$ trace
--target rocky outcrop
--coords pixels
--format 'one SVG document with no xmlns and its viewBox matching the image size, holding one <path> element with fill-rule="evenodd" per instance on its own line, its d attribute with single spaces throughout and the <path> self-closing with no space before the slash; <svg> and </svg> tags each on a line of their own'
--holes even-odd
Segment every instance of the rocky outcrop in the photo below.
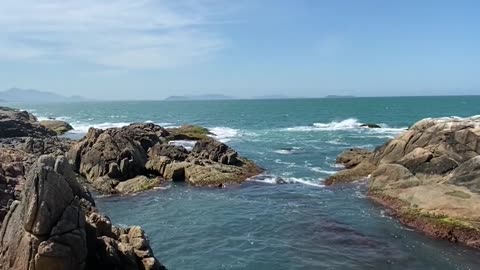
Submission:
<svg viewBox="0 0 480 270">
<path fill-rule="evenodd" d="M 43 120 L 45 121 L 40 121 L 40 125 L 54 132 L 58 135 L 61 135 L 71 130 L 73 130 L 73 127 L 68 123 L 64 121 L 56 120 Z"/>
<path fill-rule="evenodd" d="M 179 181 L 185 181 L 193 185 L 222 185 L 226 183 L 239 183 L 256 174 L 260 173 L 261 169 L 252 162 L 239 156 L 234 150 L 222 143 L 210 138 L 204 138 L 196 142 L 192 150 L 188 151 L 181 146 L 168 143 L 172 138 L 172 134 L 161 127 L 153 124 L 133 124 L 126 127 L 103 130 L 97 129 L 90 129 L 87 135 L 70 149 L 67 155 L 77 171 L 87 178 L 88 182 L 97 190 L 103 193 L 130 193 L 154 187 L 162 182 L 161 177 L 166 180 Z M 176 138 L 184 138 L 177 129 Z M 146 177 L 135 178 L 139 176 L 147 176 Z"/>
<path fill-rule="evenodd" d="M 332 176 L 326 180 L 327 184 L 346 182 L 363 179 L 369 179 L 369 194 L 372 199 L 391 209 L 393 213 L 403 223 L 421 230 L 431 235 L 466 244 L 480 249 L 480 116 L 472 118 L 450 118 L 426 119 L 418 122 L 402 134 L 370 153 L 358 150 L 345 152 L 336 161 L 343 163 L 347 169 Z"/>
<path fill-rule="evenodd" d="M 63 157 L 42 156 L 33 166 L 28 174 L 21 200 L 13 202 L 0 230 L 0 269 L 24 270 L 29 269 L 42 270 L 73 269 L 165 269 L 154 257 L 145 234 L 139 227 L 123 228 L 114 228 L 107 217 L 102 215 L 95 209 L 93 200 L 87 190 L 76 181 L 69 165 Z"/>
<path fill-rule="evenodd" d="M 56 134 L 54 132 L 44 127 L 39 124 L 37 118 L 31 114 L 25 111 L 21 111 L 5 107 L 0 107 L 0 138 L 27 137 L 34 137 L 41 138 L 51 136 Z"/>
<path fill-rule="evenodd" d="M 38 122 L 38 120 L 35 116 L 28 112 L 15 109 L 7 107 L 0 107 L 0 120 L 13 120 L 25 122 L 32 123 Z"/>
<path fill-rule="evenodd" d="M 169 139 L 174 140 L 198 140 L 207 139 L 209 135 L 213 135 L 209 130 L 203 127 L 198 126 L 194 125 L 185 125 L 180 127 L 167 129 L 170 134 L 169 135 Z"/>
</svg>

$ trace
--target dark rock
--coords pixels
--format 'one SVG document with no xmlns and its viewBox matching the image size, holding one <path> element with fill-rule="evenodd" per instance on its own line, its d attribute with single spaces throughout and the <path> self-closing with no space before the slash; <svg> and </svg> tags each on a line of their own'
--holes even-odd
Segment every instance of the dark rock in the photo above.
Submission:
<svg viewBox="0 0 480 270">
<path fill-rule="evenodd" d="M 381 126 L 376 124 L 370 123 L 364 123 L 366 124 L 361 124 L 360 127 L 375 128 L 381 128 Z"/>
<path fill-rule="evenodd" d="M 372 157 L 372 152 L 366 149 L 352 148 L 343 152 L 337 157 L 336 162 L 336 163 L 344 165 L 346 169 L 352 168 L 356 166 L 362 162 Z"/>
<path fill-rule="evenodd" d="M 68 156 L 77 171 L 84 176 L 91 182 L 98 178 L 109 174 L 115 177 L 119 180 L 125 180 L 145 173 L 145 165 L 148 159 L 146 149 L 161 141 L 157 134 L 163 132 L 162 128 L 147 124 L 142 126 L 146 129 L 141 129 L 142 125 L 136 124 L 125 127 L 103 130 L 91 128 L 85 137 L 73 146 L 68 152 Z"/>
<path fill-rule="evenodd" d="M 198 141 L 195 145 L 192 150 L 192 154 L 196 157 L 208 159 L 212 161 L 217 162 L 228 165 L 236 165 L 239 161 L 237 152 L 230 148 L 226 145 L 218 141 L 211 139 L 205 139 Z"/>
<path fill-rule="evenodd" d="M 33 123 L 10 119 L 0 120 L 0 138 L 24 137 L 33 137 L 40 138 L 45 137 L 52 136 L 56 135 L 56 133 L 41 126 L 37 124 Z"/>
<path fill-rule="evenodd" d="M 158 144 L 154 146 L 149 150 L 148 154 L 150 158 L 154 158 L 160 156 L 164 156 L 169 158 L 170 159 L 178 161 L 184 161 L 187 157 L 189 153 L 184 147 L 170 144 Z"/>
</svg>

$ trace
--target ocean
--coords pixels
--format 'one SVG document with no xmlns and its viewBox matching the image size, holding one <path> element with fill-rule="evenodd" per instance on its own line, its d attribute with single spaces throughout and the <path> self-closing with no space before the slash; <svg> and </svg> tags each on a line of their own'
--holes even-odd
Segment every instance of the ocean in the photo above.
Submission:
<svg viewBox="0 0 480 270">
<path fill-rule="evenodd" d="M 100 128 L 117 127 L 134 122 L 153 122 L 166 127 L 195 124 L 207 127 L 221 140 L 264 168 L 265 173 L 240 185 L 224 189 L 196 188 L 176 183 L 166 185 L 161 189 L 127 197 L 96 198 L 99 208 L 110 216 L 114 223 L 124 225 L 140 225 L 145 229 L 157 258 L 170 269 L 403 269 L 480 269 L 480 252 L 458 245 L 430 238 L 403 226 L 385 214 L 383 209 L 369 201 L 365 195 L 366 187 L 363 183 L 326 187 L 322 184 L 325 178 L 341 169 L 335 163 L 336 156 L 344 150 L 353 147 L 374 148 L 394 137 L 418 120 L 429 117 L 465 116 L 480 115 L 480 96 L 459 97 L 409 97 L 268 100 L 198 101 L 148 101 L 96 102 L 57 104 L 16 104 L 20 108 L 29 110 L 41 118 L 52 117 L 70 122 L 75 129 L 68 136 L 79 139 L 91 126 Z M 377 123 L 381 129 L 360 128 L 361 123 Z M 280 179 L 288 184 L 277 184 Z"/>
</svg>

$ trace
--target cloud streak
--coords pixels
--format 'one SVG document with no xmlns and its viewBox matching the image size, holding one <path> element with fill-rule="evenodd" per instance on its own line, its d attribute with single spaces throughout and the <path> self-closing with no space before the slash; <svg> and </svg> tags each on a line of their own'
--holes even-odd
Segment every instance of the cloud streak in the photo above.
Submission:
<svg viewBox="0 0 480 270">
<path fill-rule="evenodd" d="M 73 61 L 81 63 L 92 64 L 113 68 L 130 69 L 144 69 L 169 68 L 186 65 L 207 59 L 213 54 L 226 46 L 227 40 L 212 29 L 212 25 L 222 23 L 222 19 L 230 10 L 223 1 L 199 1 L 179 0 L 173 1 L 151 0 L 85 0 L 81 1 L 69 0 L 3 0 L 0 6 L 0 25 L 2 32 L 0 39 L 0 60 L 21 61 L 29 60 L 40 61 Z"/>
</svg>

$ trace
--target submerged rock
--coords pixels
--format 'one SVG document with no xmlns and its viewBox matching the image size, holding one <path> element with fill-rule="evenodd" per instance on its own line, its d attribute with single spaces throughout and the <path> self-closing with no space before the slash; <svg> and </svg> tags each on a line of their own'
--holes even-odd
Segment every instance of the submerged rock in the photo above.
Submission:
<svg viewBox="0 0 480 270">
<path fill-rule="evenodd" d="M 381 126 L 377 124 L 369 123 L 364 123 L 366 124 L 361 124 L 360 127 L 373 128 L 381 128 Z"/>
</svg>

